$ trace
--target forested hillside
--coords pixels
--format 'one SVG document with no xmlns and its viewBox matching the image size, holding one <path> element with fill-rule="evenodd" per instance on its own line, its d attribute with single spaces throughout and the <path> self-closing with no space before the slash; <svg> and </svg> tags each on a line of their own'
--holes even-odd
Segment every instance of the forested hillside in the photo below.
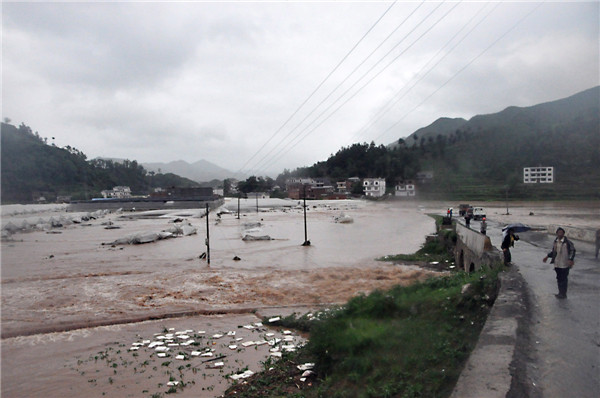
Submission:
<svg viewBox="0 0 600 398">
<path fill-rule="evenodd" d="M 49 144 L 29 127 L 23 124 L 18 127 L 2 122 L 1 129 L 1 203 L 29 203 L 41 195 L 52 201 L 59 195 L 70 196 L 74 199 L 87 199 L 100 196 L 100 191 L 119 185 L 129 186 L 134 194 L 146 194 L 154 187 L 177 186 L 198 186 L 197 183 L 172 174 L 161 174 L 149 173 L 135 161 L 114 162 L 109 160 L 97 159 L 88 161 L 85 154 L 78 150 L 69 146 L 61 148 Z"/>
<path fill-rule="evenodd" d="M 499 199 L 504 197 L 530 199 L 600 199 L 600 87 L 596 87 L 567 98 L 526 108 L 510 107 L 499 113 L 475 116 L 467 122 L 460 119 L 442 119 L 387 147 L 370 144 L 356 144 L 340 150 L 326 161 L 292 171 L 290 175 L 301 176 L 344 178 L 353 176 L 364 177 L 385 177 L 390 187 L 399 179 L 413 179 L 419 171 L 434 171 L 433 181 L 420 186 L 421 197 L 434 198 Z M 523 167 L 551 166 L 555 167 L 555 184 L 523 184 Z"/>
</svg>

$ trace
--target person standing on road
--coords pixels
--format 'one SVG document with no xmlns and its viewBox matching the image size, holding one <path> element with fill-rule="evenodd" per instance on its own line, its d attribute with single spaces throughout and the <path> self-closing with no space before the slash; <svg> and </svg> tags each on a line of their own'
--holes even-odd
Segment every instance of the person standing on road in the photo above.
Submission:
<svg viewBox="0 0 600 398">
<path fill-rule="evenodd" d="M 487 225 L 486 221 L 486 217 L 483 217 L 481 223 L 480 228 L 480 232 L 484 235 L 486 235 Z"/>
<path fill-rule="evenodd" d="M 503 252 L 504 258 L 504 265 L 508 266 L 511 265 L 512 260 L 511 256 L 510 247 L 514 247 L 514 241 L 519 240 L 519 236 L 514 234 L 514 228 L 509 228 L 504 236 L 501 246 Z"/>
<path fill-rule="evenodd" d="M 553 244 L 552 250 L 547 256 L 543 258 L 543 262 L 546 263 L 547 259 L 551 257 L 551 264 L 554 264 L 556 275 L 559 293 L 555 295 L 558 299 L 567 299 L 568 275 L 570 270 L 574 265 L 574 260 L 576 252 L 575 248 L 572 242 L 565 237 L 565 231 L 563 228 L 559 227 L 556 232 L 556 237 Z"/>
</svg>

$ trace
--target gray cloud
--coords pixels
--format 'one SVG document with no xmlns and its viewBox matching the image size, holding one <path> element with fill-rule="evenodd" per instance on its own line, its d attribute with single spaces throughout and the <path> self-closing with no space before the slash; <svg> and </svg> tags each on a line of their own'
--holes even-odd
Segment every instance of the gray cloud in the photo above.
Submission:
<svg viewBox="0 0 600 398">
<path fill-rule="evenodd" d="M 144 162 L 205 159 L 236 172 L 267 141 L 380 16 L 391 3 L 315 3 L 94 2 L 88 3 L 3 3 L 3 116 L 29 125 L 43 136 L 55 136 L 58 145 L 76 146 L 90 156 L 126 157 Z M 419 4 L 411 2 L 398 2 L 315 95 L 247 167 L 267 167 L 270 172 L 307 165 L 324 158 L 357 139 L 386 144 L 444 116 L 470 118 L 476 114 L 496 112 L 510 105 L 526 106 L 570 95 L 599 84 L 599 3 L 544 3 L 486 52 L 478 55 L 538 4 L 528 2 L 443 4 L 421 27 L 416 25 L 439 3 L 426 3 L 306 121 L 311 121 L 407 34 L 406 39 L 355 88 L 348 91 L 349 96 L 393 57 L 403 54 L 334 115 L 275 163 L 256 164 L 267 152 L 282 153 L 275 146 L 335 87 Z M 492 9 L 492 13 L 423 79 L 369 129 L 362 129 L 394 95 L 411 86 L 423 66 L 473 16 L 476 21 Z M 314 129 L 304 122 L 289 137 Z M 433 23 L 456 4 L 456 8 L 437 24 Z M 317 123 L 332 112 L 327 110 Z M 455 74 L 473 60 L 469 67 Z"/>
</svg>

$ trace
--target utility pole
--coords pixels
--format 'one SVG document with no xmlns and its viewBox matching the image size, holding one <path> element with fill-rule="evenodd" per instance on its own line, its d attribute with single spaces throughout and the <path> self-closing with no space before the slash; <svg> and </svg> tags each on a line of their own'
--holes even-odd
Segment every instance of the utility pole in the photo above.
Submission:
<svg viewBox="0 0 600 398">
<path fill-rule="evenodd" d="M 256 194 L 256 208 L 257 214 L 259 213 L 258 200 L 258 192 L 254 193 Z"/>
<path fill-rule="evenodd" d="M 206 238 L 207 256 L 207 263 L 209 267 L 210 265 L 210 247 L 209 228 L 209 205 L 207 202 L 206 207 Z"/>
<path fill-rule="evenodd" d="M 310 246 L 311 244 L 307 237 L 307 228 L 306 209 L 306 185 L 304 185 L 304 207 L 303 205 L 304 211 L 304 226 L 305 240 L 302 246 Z"/>
<path fill-rule="evenodd" d="M 241 194 L 242 193 L 238 192 L 238 203 L 237 218 L 239 221 L 240 217 L 240 200 Z"/>
</svg>

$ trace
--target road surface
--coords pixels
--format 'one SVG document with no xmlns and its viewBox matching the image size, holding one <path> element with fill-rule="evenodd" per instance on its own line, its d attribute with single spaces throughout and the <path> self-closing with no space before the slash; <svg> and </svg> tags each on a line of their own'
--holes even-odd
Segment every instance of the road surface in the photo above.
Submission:
<svg viewBox="0 0 600 398">
<path fill-rule="evenodd" d="M 562 397 L 594 398 L 600 396 L 600 261 L 594 258 L 594 244 L 578 241 L 574 241 L 577 252 L 575 264 L 569 275 L 568 300 L 558 300 L 554 295 L 558 292 L 553 265 L 541 261 L 550 250 L 554 237 L 543 232 L 533 232 L 519 233 L 520 239 L 511 251 L 513 261 L 519 269 L 527 284 L 530 298 L 528 338 L 523 346 L 517 348 L 517 353 L 525 365 L 527 376 L 521 378 L 521 382 L 531 384 L 524 389 L 530 396 L 547 398 Z M 500 248 L 501 238 L 501 225 L 488 222 L 488 233 L 494 246 Z M 474 221 L 470 227 L 478 229 L 480 224 Z"/>
</svg>

